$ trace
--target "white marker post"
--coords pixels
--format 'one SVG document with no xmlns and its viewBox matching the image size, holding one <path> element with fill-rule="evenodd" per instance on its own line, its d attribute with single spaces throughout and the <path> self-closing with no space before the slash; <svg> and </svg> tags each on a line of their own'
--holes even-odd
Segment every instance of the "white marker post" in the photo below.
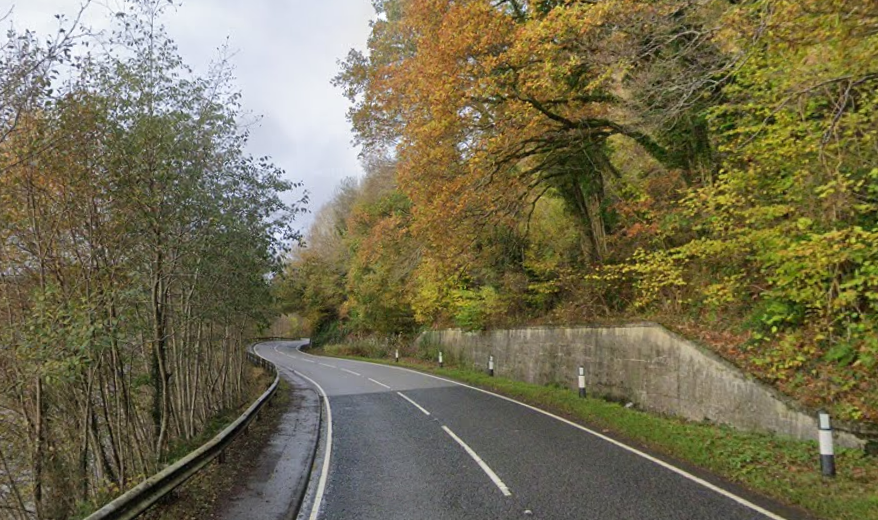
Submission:
<svg viewBox="0 0 878 520">
<path fill-rule="evenodd" d="M 395 362 L 399 363 L 399 349 L 396 349 L 395 352 Z"/>
<path fill-rule="evenodd" d="M 489 357 L 488 368 L 488 372 L 490 377 L 494 377 L 494 358 L 491 354 Z"/>
<path fill-rule="evenodd" d="M 442 368 L 443 366 L 443 355 L 442 351 L 439 351 L 438 357 L 439 367 Z"/>
<path fill-rule="evenodd" d="M 821 411 L 818 414 L 819 441 L 821 468 L 823 477 L 836 477 L 836 470 L 834 457 L 833 434 L 830 417 L 827 412 Z"/>
<path fill-rule="evenodd" d="M 579 398 L 585 398 L 586 396 L 585 382 L 584 367 L 580 366 L 578 373 L 578 380 Z"/>
</svg>

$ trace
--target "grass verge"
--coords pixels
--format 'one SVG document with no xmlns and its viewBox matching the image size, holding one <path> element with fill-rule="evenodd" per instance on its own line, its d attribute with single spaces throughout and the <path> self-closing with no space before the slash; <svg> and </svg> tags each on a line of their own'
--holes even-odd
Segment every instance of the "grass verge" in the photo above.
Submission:
<svg viewBox="0 0 878 520">
<path fill-rule="evenodd" d="M 313 353 L 407 367 L 442 376 L 507 396 L 562 416 L 595 430 L 600 430 L 645 448 L 649 451 L 697 466 L 758 493 L 828 520 L 878 520 L 878 461 L 859 450 L 836 449 L 838 476 L 831 480 L 820 476 L 817 442 L 799 441 L 763 433 L 744 432 L 713 424 L 688 422 L 677 418 L 658 416 L 599 399 L 592 398 L 580 399 L 576 391 L 557 385 L 541 386 L 499 377 L 489 377 L 486 373 L 451 365 L 457 360 L 446 360 L 446 367 L 440 369 L 432 362 L 410 357 L 402 358 L 398 364 L 389 358 L 362 356 L 360 350 L 353 350 L 343 345 L 330 345 Z"/>
</svg>

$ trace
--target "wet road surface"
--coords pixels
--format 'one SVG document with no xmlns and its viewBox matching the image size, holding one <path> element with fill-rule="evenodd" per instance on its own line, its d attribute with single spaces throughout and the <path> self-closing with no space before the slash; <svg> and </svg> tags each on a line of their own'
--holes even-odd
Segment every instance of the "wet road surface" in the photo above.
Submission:
<svg viewBox="0 0 878 520">
<path fill-rule="evenodd" d="M 297 351 L 302 342 L 268 342 L 255 347 L 258 354 L 276 363 L 286 374 L 303 378 L 328 399 L 320 450 L 314 464 L 308 500 L 299 518 L 378 520 L 510 519 L 514 518 L 622 520 L 797 520 L 805 517 L 757 497 L 741 498 L 741 493 L 714 479 L 707 481 L 604 436 L 532 408 L 492 394 L 429 375 L 390 366 L 314 356 Z"/>
</svg>

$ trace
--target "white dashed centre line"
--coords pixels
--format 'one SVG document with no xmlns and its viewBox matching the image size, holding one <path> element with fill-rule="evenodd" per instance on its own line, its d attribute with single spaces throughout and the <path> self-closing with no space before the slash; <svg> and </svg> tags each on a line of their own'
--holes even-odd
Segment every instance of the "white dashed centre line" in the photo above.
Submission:
<svg viewBox="0 0 878 520">
<path fill-rule="evenodd" d="M 430 417 L 430 412 L 428 411 L 409 397 L 405 395 L 400 392 L 397 392 L 398 395 L 409 402 L 410 403 L 426 415 Z"/>
<path fill-rule="evenodd" d="M 371 378 L 368 378 L 368 380 L 385 388 L 390 389 L 391 387 L 383 383 Z"/>
<path fill-rule="evenodd" d="M 333 368 L 337 368 L 336 366 L 328 364 L 322 363 L 317 363 L 320 365 L 326 367 Z"/>
<path fill-rule="evenodd" d="M 492 469 L 479 457 L 477 453 L 473 450 L 452 431 L 448 427 L 443 425 L 442 428 L 447 433 L 469 454 L 500 490 L 504 496 L 511 496 L 511 491 Z"/>
<path fill-rule="evenodd" d="M 361 374 L 344 368 L 340 368 L 340 370 L 351 374 L 357 376 L 361 376 Z"/>
</svg>

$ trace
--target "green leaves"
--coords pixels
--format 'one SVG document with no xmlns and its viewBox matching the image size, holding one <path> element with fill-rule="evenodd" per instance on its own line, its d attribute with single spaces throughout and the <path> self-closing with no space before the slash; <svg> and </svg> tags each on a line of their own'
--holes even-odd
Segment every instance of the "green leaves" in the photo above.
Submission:
<svg viewBox="0 0 878 520">
<path fill-rule="evenodd" d="M 255 158 L 246 153 L 247 130 L 239 126 L 241 101 L 232 84 L 225 55 L 207 78 L 192 74 L 161 27 L 164 0 L 130 0 L 115 21 L 117 30 L 102 45 L 102 53 L 74 59 L 56 55 L 72 48 L 77 38 L 39 48 L 35 35 L 11 36 L 0 51 L 0 407 L 6 411 L 0 434 L 0 454 L 18 453 L 11 468 L 0 472 L 0 488 L 20 487 L 22 501 L 13 504 L 0 495 L 0 507 L 28 517 L 70 518 L 80 505 L 107 498 L 107 490 L 123 490 L 139 476 L 151 474 L 164 458 L 169 442 L 192 437 L 219 411 L 236 407 L 247 390 L 243 342 L 276 313 L 269 280 L 281 269 L 279 259 L 299 235 L 291 225 L 308 196 L 289 206 L 281 200 L 281 193 L 296 188 L 267 157 Z M 73 66 L 58 69 L 60 60 Z"/>
<path fill-rule="evenodd" d="M 323 319 L 341 319 L 359 333 L 394 330 L 399 323 L 473 328 L 563 321 L 579 323 L 607 315 L 617 319 L 655 317 L 684 322 L 733 361 L 811 405 L 836 403 L 847 416 L 878 421 L 878 387 L 874 381 L 878 300 L 878 14 L 873 0 L 774 0 L 766 2 L 608 0 L 599 2 L 499 2 L 434 0 L 381 2 L 366 52 L 351 51 L 335 81 L 354 104 L 349 115 L 358 141 L 394 159 L 393 180 L 379 198 L 356 192 L 328 250 L 302 254 L 293 268 L 316 273 L 301 289 Z"/>
</svg>

